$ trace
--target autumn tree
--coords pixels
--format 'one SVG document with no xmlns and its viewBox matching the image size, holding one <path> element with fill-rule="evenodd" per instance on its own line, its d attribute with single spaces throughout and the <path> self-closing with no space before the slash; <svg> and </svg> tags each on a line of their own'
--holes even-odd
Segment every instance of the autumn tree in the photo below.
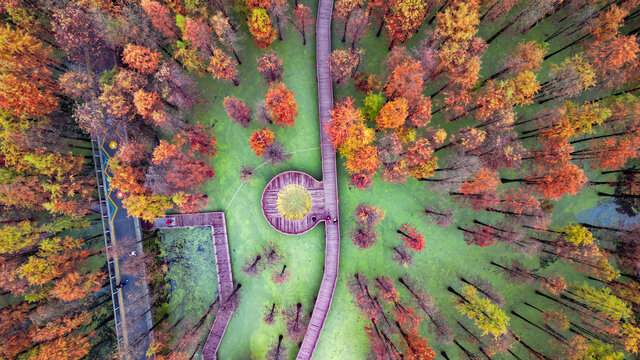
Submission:
<svg viewBox="0 0 640 360">
<path fill-rule="evenodd" d="M 308 31 L 310 31 L 314 24 L 313 14 L 310 8 L 302 4 L 297 4 L 293 12 L 293 24 L 296 29 L 302 35 L 303 45 L 306 45 L 306 35 Z"/>
<path fill-rule="evenodd" d="M 294 98 L 295 95 L 293 91 L 289 90 L 284 83 L 280 82 L 272 84 L 267 92 L 265 104 L 276 124 L 280 124 L 282 126 L 293 126 L 295 122 L 295 117 L 298 115 L 297 104 Z"/>
<path fill-rule="evenodd" d="M 167 6 L 157 1 L 151 0 L 142 0 L 141 5 L 142 8 L 149 18 L 155 29 L 164 37 L 169 40 L 175 39 L 177 37 L 171 11 Z"/>
<path fill-rule="evenodd" d="M 0 66 L 0 108 L 10 111 L 19 116 L 24 115 L 40 116 L 48 114 L 57 107 L 57 100 L 55 93 L 57 87 L 52 75 L 50 68 L 52 53 L 50 49 L 45 47 L 40 41 L 25 31 L 13 29 L 7 25 L 0 27 L 0 39 L 2 39 L 0 47 L 0 55 L 3 60 Z"/>
<path fill-rule="evenodd" d="M 343 23 L 342 38 L 343 44 L 346 40 L 346 36 L 347 28 L 349 20 L 355 9 L 362 6 L 362 0 L 339 0 L 334 3 L 334 9 L 333 14 L 334 18 L 338 20 Z"/>
<path fill-rule="evenodd" d="M 218 11 L 217 13 L 210 18 L 211 27 L 219 42 L 232 52 L 238 64 L 242 64 L 238 55 L 238 51 L 240 50 L 238 43 L 239 38 L 236 32 L 230 23 L 228 18 L 222 11 Z"/>
<path fill-rule="evenodd" d="M 355 49 L 356 45 L 359 44 L 362 39 L 367 33 L 369 29 L 370 21 L 369 15 L 366 9 L 362 7 L 356 7 L 352 12 L 347 22 L 346 31 L 345 35 L 347 39 L 351 42 L 351 50 Z"/>
<path fill-rule="evenodd" d="M 472 320 L 474 320 L 475 324 L 483 331 L 483 335 L 491 334 L 496 339 L 510 330 L 508 328 L 510 319 L 501 308 L 487 298 L 480 295 L 474 287 L 465 284 L 462 289 L 462 295 L 449 288 L 449 291 L 453 291 L 458 296 L 455 306 L 458 311 Z"/>
<path fill-rule="evenodd" d="M 209 62 L 208 70 L 214 78 L 232 82 L 237 87 L 240 83 L 239 74 L 236 62 L 233 61 L 231 57 L 218 48 L 213 48 L 213 55 L 210 57 Z"/>
<path fill-rule="evenodd" d="M 231 118 L 243 127 L 247 127 L 250 121 L 250 110 L 244 101 L 243 101 L 232 96 L 230 97 L 225 97 L 223 104 L 226 111 L 229 117 Z"/>
<path fill-rule="evenodd" d="M 272 23 L 266 10 L 261 8 L 257 8 L 252 10 L 251 14 L 248 20 L 249 25 L 249 29 L 253 37 L 254 44 L 260 49 L 267 49 L 276 37 L 276 30 L 272 27 Z"/>
<path fill-rule="evenodd" d="M 149 75 L 157 71 L 161 57 L 160 53 L 149 49 L 145 47 L 132 44 L 127 44 L 123 52 L 122 56 L 124 63 L 143 74 Z"/>
<path fill-rule="evenodd" d="M 353 50 L 332 50 L 330 57 L 330 65 L 332 77 L 335 82 L 340 86 L 344 81 L 353 77 L 361 63 L 363 51 L 361 50 Z"/>
<path fill-rule="evenodd" d="M 424 235 L 417 231 L 417 229 L 409 224 L 405 223 L 396 232 L 401 235 L 399 240 L 403 241 L 406 248 L 410 248 L 420 253 L 423 250 L 425 241 Z"/>
<path fill-rule="evenodd" d="M 261 130 L 255 130 L 251 136 L 249 141 L 251 148 L 256 154 L 257 156 L 261 156 L 265 148 L 270 145 L 276 141 L 274 134 L 271 130 L 265 128 Z"/>
<path fill-rule="evenodd" d="M 275 50 L 269 50 L 261 57 L 257 61 L 257 68 L 261 75 L 267 83 L 278 82 L 282 80 L 283 71 L 282 64 L 282 59 Z"/>
<path fill-rule="evenodd" d="M 387 36 L 390 41 L 390 50 L 398 42 L 404 42 L 410 38 L 422 24 L 426 16 L 426 2 L 415 0 L 396 0 L 391 2 L 390 8 L 384 19 L 386 24 Z"/>
<path fill-rule="evenodd" d="M 388 102 L 381 108 L 378 116 L 376 119 L 377 129 L 395 129 L 403 125 L 408 115 L 408 103 L 406 99 L 402 98 L 398 98 Z"/>
</svg>

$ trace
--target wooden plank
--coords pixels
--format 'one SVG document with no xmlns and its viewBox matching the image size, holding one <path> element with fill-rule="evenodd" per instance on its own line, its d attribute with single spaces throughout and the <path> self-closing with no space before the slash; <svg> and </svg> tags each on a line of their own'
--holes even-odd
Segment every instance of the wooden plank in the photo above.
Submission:
<svg viewBox="0 0 640 360">
<path fill-rule="evenodd" d="M 337 202 L 337 177 L 335 151 L 325 130 L 327 124 L 331 118 L 330 112 L 333 108 L 333 92 L 329 67 L 329 55 L 331 48 L 331 36 L 330 29 L 333 4 L 333 0 L 320 0 L 318 4 L 316 31 L 316 45 L 319 116 L 321 132 L 321 150 L 323 175 L 324 207 L 331 217 L 339 217 Z M 311 360 L 331 304 L 337 278 L 339 259 L 339 227 L 338 223 L 325 222 L 326 236 L 325 269 L 314 309 L 310 320 L 310 324 L 297 356 L 298 360 Z"/>
<path fill-rule="evenodd" d="M 232 294 L 234 288 L 225 217 L 224 212 L 206 212 L 208 213 L 186 214 L 179 214 L 155 219 L 152 223 L 145 223 L 145 229 L 159 229 L 193 227 L 210 227 L 212 232 L 212 243 L 214 251 L 214 260 L 217 278 L 218 293 L 221 300 L 224 301 Z M 203 358 L 206 360 L 215 360 L 218 349 L 235 308 L 228 306 L 222 308 L 216 315 L 203 349 Z M 167 220 L 172 220 L 171 224 L 167 224 Z"/>
</svg>

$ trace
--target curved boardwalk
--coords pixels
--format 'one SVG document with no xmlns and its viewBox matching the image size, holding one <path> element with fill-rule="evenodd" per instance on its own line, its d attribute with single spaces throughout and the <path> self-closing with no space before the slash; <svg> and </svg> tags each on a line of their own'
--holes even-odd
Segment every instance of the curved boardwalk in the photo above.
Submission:
<svg viewBox="0 0 640 360">
<path fill-rule="evenodd" d="M 306 173 L 295 171 L 288 171 L 279 174 L 272 179 L 264 189 L 261 201 L 263 213 L 268 223 L 278 231 L 288 235 L 296 235 L 304 233 L 310 230 L 326 218 L 327 212 L 325 208 L 325 201 L 323 183 L 316 180 Z M 308 190 L 312 201 L 311 207 L 307 215 L 298 220 L 290 220 L 283 217 L 277 208 L 277 200 L 279 192 L 287 185 L 299 185 Z"/>
<path fill-rule="evenodd" d="M 317 15 L 316 32 L 316 47 L 319 113 L 321 136 L 321 146 L 325 207 L 332 217 L 339 217 L 338 208 L 336 162 L 335 151 L 325 130 L 325 126 L 330 121 L 331 116 L 329 111 L 333 109 L 333 93 L 329 63 L 329 54 L 331 50 L 331 36 L 330 29 L 333 4 L 333 0 L 319 0 Z M 311 359 L 324 324 L 330 307 L 338 274 L 338 267 L 340 239 L 338 223 L 332 223 L 326 222 L 326 247 L 324 273 L 310 322 L 299 352 L 297 356 L 297 360 L 306 360 Z"/>
<path fill-rule="evenodd" d="M 235 309 L 234 305 L 229 306 L 225 306 L 234 293 L 233 280 L 224 212 L 206 212 L 208 213 L 185 214 L 172 215 L 156 219 L 153 224 L 146 223 L 143 227 L 147 230 L 171 228 L 198 227 L 210 227 L 212 231 L 212 236 L 219 298 L 221 303 L 221 307 L 217 314 L 207 339 L 202 353 L 205 360 L 215 360 L 217 351 L 227 327 Z M 171 224 L 166 224 L 169 219 Z"/>
</svg>

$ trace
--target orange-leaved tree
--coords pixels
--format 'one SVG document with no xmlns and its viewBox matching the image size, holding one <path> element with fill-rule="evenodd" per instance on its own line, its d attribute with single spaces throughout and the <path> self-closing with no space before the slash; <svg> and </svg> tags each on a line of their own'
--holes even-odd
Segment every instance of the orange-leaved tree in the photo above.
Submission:
<svg viewBox="0 0 640 360">
<path fill-rule="evenodd" d="M 161 59 L 161 55 L 158 51 L 153 51 L 146 47 L 132 44 L 126 44 L 122 57 L 124 62 L 131 67 L 146 75 L 154 73 L 158 68 Z"/>
<path fill-rule="evenodd" d="M 261 130 L 255 130 L 251 136 L 249 141 L 251 149 L 255 152 L 257 156 L 261 156 L 264 149 L 268 146 L 274 143 L 276 139 L 272 130 L 265 128 Z"/>
<path fill-rule="evenodd" d="M 284 83 L 280 82 L 278 83 L 273 83 L 267 92 L 266 97 L 265 104 L 274 120 L 274 122 L 283 126 L 293 126 L 295 122 L 295 118 L 298 113 L 297 108 L 297 104 L 294 98 L 295 95 L 293 91 L 289 90 Z"/>
<path fill-rule="evenodd" d="M 335 149 L 339 148 L 349 135 L 351 127 L 356 123 L 363 121 L 361 111 L 353 106 L 353 98 L 349 97 L 336 104 L 335 108 L 331 112 L 332 117 L 331 121 L 327 123 L 325 130 L 328 134 L 331 142 Z"/>
<path fill-rule="evenodd" d="M 232 82 L 236 86 L 240 85 L 239 77 L 239 73 L 237 67 L 237 63 L 228 55 L 218 48 L 213 48 L 213 54 L 210 59 L 208 70 L 214 78 L 228 81 Z"/>
<path fill-rule="evenodd" d="M 333 81 L 334 81 L 339 85 L 353 76 L 356 72 L 362 60 L 363 50 L 354 50 L 350 49 L 348 50 L 333 50 L 330 55 L 330 67 Z"/>
<path fill-rule="evenodd" d="M 376 119 L 377 129 L 395 129 L 403 125 L 408 115 L 408 103 L 406 99 L 402 98 L 398 98 L 388 102 L 380 109 L 380 113 Z"/>
<path fill-rule="evenodd" d="M 254 44 L 260 49 L 267 49 L 277 36 L 276 31 L 273 27 L 269 16 L 266 10 L 262 8 L 253 9 L 248 20 L 249 29 L 253 37 Z"/>
<path fill-rule="evenodd" d="M 2 61 L 0 65 L 0 108 L 7 110 L 19 116 L 24 115 L 42 116 L 48 114 L 57 107 L 57 99 L 55 95 L 56 83 L 52 77 L 52 73 L 47 66 L 52 63 L 51 59 L 52 53 L 50 49 L 45 47 L 39 40 L 25 31 L 12 29 L 9 25 L 0 26 L 0 57 Z"/>
</svg>

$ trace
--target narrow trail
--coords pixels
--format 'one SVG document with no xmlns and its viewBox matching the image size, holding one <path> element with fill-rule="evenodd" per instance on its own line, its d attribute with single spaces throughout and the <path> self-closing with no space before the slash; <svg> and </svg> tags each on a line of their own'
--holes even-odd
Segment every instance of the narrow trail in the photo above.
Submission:
<svg viewBox="0 0 640 360">
<path fill-rule="evenodd" d="M 333 108 L 333 93 L 331 77 L 329 66 L 329 56 L 331 49 L 331 23 L 333 0 L 319 0 L 318 6 L 316 28 L 316 49 L 319 115 L 321 135 L 321 148 L 325 206 L 331 217 L 339 218 L 338 205 L 336 158 L 335 150 L 325 130 L 327 124 L 331 118 L 330 112 Z M 308 328 L 297 356 L 297 360 L 308 360 L 312 357 L 331 305 L 338 274 L 340 239 L 339 223 L 325 222 L 326 242 L 324 273 Z"/>
</svg>

